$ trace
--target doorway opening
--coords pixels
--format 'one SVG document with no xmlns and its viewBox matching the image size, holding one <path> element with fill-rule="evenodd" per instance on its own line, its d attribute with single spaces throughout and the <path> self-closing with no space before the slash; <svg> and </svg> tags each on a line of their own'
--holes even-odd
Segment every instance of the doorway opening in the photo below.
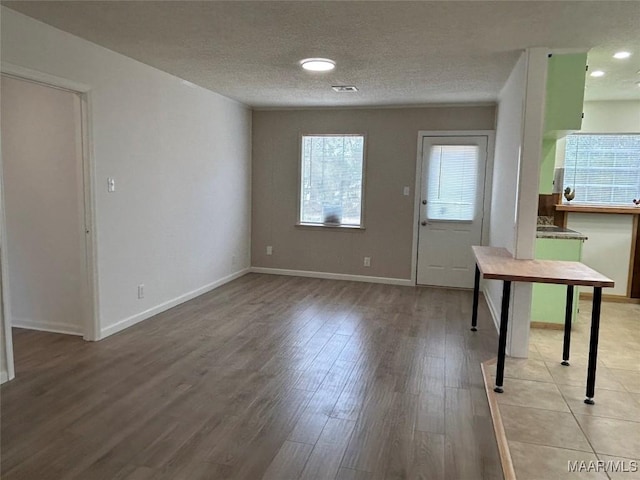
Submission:
<svg viewBox="0 0 640 480">
<path fill-rule="evenodd" d="M 88 340 L 96 339 L 94 307 L 92 222 L 90 180 L 87 142 L 86 99 L 81 92 L 3 73 L 1 77 L 3 100 L 1 108 L 2 134 L 4 234 L 3 257 L 3 298 L 7 337 L 5 343 L 12 342 L 11 328 L 17 328 L 80 336 Z"/>
</svg>

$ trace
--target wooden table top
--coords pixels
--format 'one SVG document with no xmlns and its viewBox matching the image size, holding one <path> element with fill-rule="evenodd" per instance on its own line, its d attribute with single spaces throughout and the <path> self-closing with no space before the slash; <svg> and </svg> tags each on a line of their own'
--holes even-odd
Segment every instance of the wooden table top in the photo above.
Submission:
<svg viewBox="0 0 640 480">
<path fill-rule="evenodd" d="M 524 282 L 603 287 L 614 287 L 614 281 L 585 265 L 579 262 L 548 260 L 526 260 L 514 259 L 509 251 L 503 248 L 479 246 L 472 247 L 480 271 L 484 279 L 491 279 Z"/>
</svg>

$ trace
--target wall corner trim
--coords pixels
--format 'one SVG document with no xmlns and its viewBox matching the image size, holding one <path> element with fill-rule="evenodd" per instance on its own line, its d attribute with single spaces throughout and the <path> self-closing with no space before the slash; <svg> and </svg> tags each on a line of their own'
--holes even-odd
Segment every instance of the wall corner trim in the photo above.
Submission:
<svg viewBox="0 0 640 480">
<path fill-rule="evenodd" d="M 251 267 L 251 273 L 256 273 L 276 275 L 294 276 L 327 279 L 374 283 L 407 286 L 415 286 L 414 281 L 410 279 L 406 279 L 385 277 L 379 277 L 359 275 L 312 271 L 283 269 L 260 267 Z"/>
<path fill-rule="evenodd" d="M 100 330 L 100 336 L 97 340 L 101 340 L 149 318 L 190 300 L 194 298 L 209 292 L 225 284 L 243 276 L 250 272 L 251 268 L 246 268 L 204 286 L 184 294 L 144 311 L 119 321 Z"/>
</svg>

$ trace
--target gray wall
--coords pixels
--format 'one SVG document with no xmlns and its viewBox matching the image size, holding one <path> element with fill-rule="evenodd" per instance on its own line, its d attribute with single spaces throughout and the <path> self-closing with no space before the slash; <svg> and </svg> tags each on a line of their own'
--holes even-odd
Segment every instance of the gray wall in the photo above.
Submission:
<svg viewBox="0 0 640 480">
<path fill-rule="evenodd" d="M 419 130 L 494 130 L 495 110 L 491 105 L 482 107 L 314 110 L 253 111 L 252 204 L 252 266 L 261 267 L 409 279 L 411 274 L 415 173 Z M 363 133 L 367 134 L 364 211 L 366 230 L 339 230 L 326 228 L 296 227 L 300 134 L 343 133 Z M 363 256 L 372 256 L 371 267 L 363 267 Z M 411 186 L 411 196 L 403 196 L 403 186 Z M 273 255 L 266 256 L 267 245 L 273 246 Z"/>
</svg>

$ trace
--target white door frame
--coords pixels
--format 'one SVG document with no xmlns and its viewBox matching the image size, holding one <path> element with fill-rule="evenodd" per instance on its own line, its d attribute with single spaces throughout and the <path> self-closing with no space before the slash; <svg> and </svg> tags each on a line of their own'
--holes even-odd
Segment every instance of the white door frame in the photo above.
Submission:
<svg viewBox="0 0 640 480">
<path fill-rule="evenodd" d="M 1 152 L 0 154 L 0 306 L 2 310 L 0 317 L 3 321 L 4 333 L 4 345 L 0 345 L 0 350 L 5 357 L 7 369 L 7 378 L 4 378 L 4 372 L 0 372 L 0 383 L 13 379 L 15 375 L 10 310 L 10 304 L 8 292 L 8 268 L 6 246 L 6 224 L 4 204 L 4 186 L 2 169 Z"/>
<path fill-rule="evenodd" d="M 485 184 L 483 208 L 484 218 L 482 226 L 481 243 L 484 244 L 488 238 L 490 216 L 491 196 L 491 192 L 493 172 L 493 163 L 495 140 L 495 130 L 474 130 L 470 131 L 418 131 L 416 167 L 415 183 L 414 190 L 414 207 L 413 230 L 411 275 L 411 283 L 417 286 L 418 231 L 419 233 L 420 210 L 422 179 L 423 141 L 425 137 L 450 137 L 473 136 L 483 136 L 487 137 L 487 157 L 485 169 Z"/>
<path fill-rule="evenodd" d="M 83 328 L 83 339 L 89 341 L 96 341 L 100 339 L 99 315 L 99 296 L 97 262 L 97 238 L 95 226 L 95 162 L 91 124 L 92 88 L 87 85 L 6 62 L 0 62 L 0 72 L 13 77 L 42 84 L 46 86 L 68 90 L 79 95 L 81 100 L 82 160 L 83 176 L 84 222 L 86 258 L 85 262 L 86 278 L 84 291 L 80 292 L 83 300 L 83 309 L 85 321 Z M 9 370 L 9 380 L 15 376 L 12 349 L 10 299 L 8 276 L 7 253 L 6 248 L 2 248 L 2 300 L 5 325 L 7 362 Z M 4 234 L 1 239 L 2 245 L 6 246 L 6 223 L 3 198 L 0 214 L 1 229 Z M 0 167 L 0 183 L 2 180 L 2 171 Z"/>
</svg>

